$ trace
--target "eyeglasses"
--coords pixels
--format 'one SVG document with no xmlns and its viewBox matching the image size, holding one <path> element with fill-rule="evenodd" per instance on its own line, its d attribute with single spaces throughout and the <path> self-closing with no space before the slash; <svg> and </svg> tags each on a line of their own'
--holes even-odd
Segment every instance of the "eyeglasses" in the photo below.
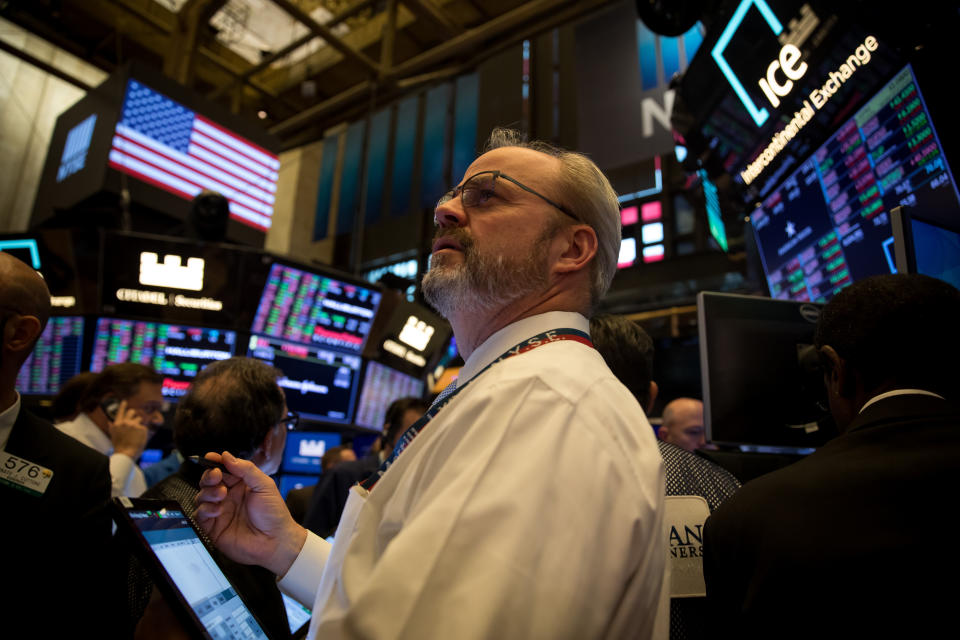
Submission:
<svg viewBox="0 0 960 640">
<path fill-rule="evenodd" d="M 288 410 L 288 412 L 277 424 L 284 424 L 288 430 L 293 430 L 297 425 L 299 421 L 299 415 L 296 411 Z"/>
<path fill-rule="evenodd" d="M 538 197 L 578 222 L 582 222 L 579 218 L 565 207 L 557 203 L 511 177 L 498 170 L 481 171 L 465 180 L 463 184 L 450 190 L 438 200 L 436 207 L 439 207 L 459 195 L 461 199 L 461 203 L 464 208 L 483 206 L 495 193 L 495 185 L 498 178 L 502 178 L 516 185 L 522 189 Z"/>
</svg>

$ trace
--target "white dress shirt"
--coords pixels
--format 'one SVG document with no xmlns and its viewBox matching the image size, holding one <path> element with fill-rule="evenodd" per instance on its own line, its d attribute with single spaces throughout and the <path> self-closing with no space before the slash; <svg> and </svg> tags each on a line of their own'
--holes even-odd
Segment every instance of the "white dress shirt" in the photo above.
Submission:
<svg viewBox="0 0 960 640">
<path fill-rule="evenodd" d="M 19 393 L 16 393 L 16 399 L 13 405 L 12 405 L 2 412 L 0 412 L 0 451 L 5 450 L 6 445 L 12 431 L 13 426 L 20 412 L 21 401 Z"/>
<path fill-rule="evenodd" d="M 105 455 L 109 456 L 109 464 L 112 484 L 111 493 L 113 497 L 123 496 L 138 497 L 146 491 L 147 487 L 145 477 L 142 470 L 137 466 L 134 460 L 125 454 L 114 453 L 111 440 L 93 421 L 87 414 L 81 412 L 74 420 L 56 424 L 56 428 L 70 436 Z"/>
<path fill-rule="evenodd" d="M 572 328 L 588 332 L 588 320 L 577 313 L 553 312 L 524 319 L 497 332 L 475 351 L 462 368 L 458 384 L 463 389 L 432 420 L 369 493 L 353 487 L 332 547 L 312 533 L 279 587 L 305 603 L 314 605 L 309 638 L 432 638 L 565 639 L 666 637 L 669 597 L 665 587 L 666 541 L 662 525 L 664 485 L 662 462 L 652 430 L 636 400 L 613 375 L 595 349 L 574 341 L 557 341 L 500 362 L 471 381 L 486 365 L 514 345 L 548 329 Z"/>
</svg>

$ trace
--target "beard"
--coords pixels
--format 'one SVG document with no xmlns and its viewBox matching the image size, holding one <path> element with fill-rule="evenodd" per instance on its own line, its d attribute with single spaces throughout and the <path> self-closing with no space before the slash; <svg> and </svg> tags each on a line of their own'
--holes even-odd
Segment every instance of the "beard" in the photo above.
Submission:
<svg viewBox="0 0 960 640">
<path fill-rule="evenodd" d="M 536 240 L 529 253 L 522 255 L 489 254 L 481 251 L 467 231 L 461 228 L 438 230 L 434 240 L 444 237 L 452 237 L 458 241 L 464 255 L 460 264 L 445 264 L 445 257 L 432 256 L 430 268 L 422 282 L 423 295 L 429 304 L 446 319 L 457 312 L 469 311 L 482 313 L 496 311 L 529 294 L 546 288 L 548 281 L 548 245 L 556 230 L 552 225 Z"/>
</svg>

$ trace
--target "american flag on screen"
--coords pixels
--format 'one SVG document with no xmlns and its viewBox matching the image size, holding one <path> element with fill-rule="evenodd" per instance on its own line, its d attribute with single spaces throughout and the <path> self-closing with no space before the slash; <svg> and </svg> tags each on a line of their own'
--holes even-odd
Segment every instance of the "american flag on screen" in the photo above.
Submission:
<svg viewBox="0 0 960 640">
<path fill-rule="evenodd" d="M 205 188 L 216 191 L 228 198 L 231 217 L 244 224 L 265 231 L 270 227 L 278 176 L 279 162 L 276 156 L 219 126 L 176 102 L 131 79 L 128 84 L 122 115 L 115 132 L 109 157 L 109 166 L 190 201 Z"/>
</svg>

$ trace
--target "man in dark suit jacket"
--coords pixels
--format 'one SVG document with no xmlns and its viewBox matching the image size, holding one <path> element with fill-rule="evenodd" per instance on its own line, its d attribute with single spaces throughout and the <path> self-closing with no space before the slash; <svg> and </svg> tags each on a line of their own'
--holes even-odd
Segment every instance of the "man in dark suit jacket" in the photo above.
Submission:
<svg viewBox="0 0 960 640">
<path fill-rule="evenodd" d="M 109 513 L 110 481 L 107 457 L 81 444 L 20 407 L 20 397 L 15 388 L 17 374 L 43 330 L 50 312 L 50 295 L 41 277 L 29 266 L 6 253 L 0 252 L 0 468 L 0 510 L 3 514 L 0 535 L 4 585 L 0 592 L 0 635 L 11 638 L 20 637 L 116 636 L 115 604 L 122 598 L 111 540 L 111 522 Z"/>
<path fill-rule="evenodd" d="M 956 407 L 960 353 L 960 292 L 945 283 L 919 275 L 890 275 L 864 279 L 838 294 L 823 310 L 814 340 L 823 364 L 831 411 L 842 434 L 802 461 L 747 483 L 708 519 L 704 533 L 704 567 L 707 589 L 723 637 L 920 637 L 952 627 L 960 564 L 950 536 L 957 528 L 956 501 L 960 483 L 960 415 Z"/>
</svg>

